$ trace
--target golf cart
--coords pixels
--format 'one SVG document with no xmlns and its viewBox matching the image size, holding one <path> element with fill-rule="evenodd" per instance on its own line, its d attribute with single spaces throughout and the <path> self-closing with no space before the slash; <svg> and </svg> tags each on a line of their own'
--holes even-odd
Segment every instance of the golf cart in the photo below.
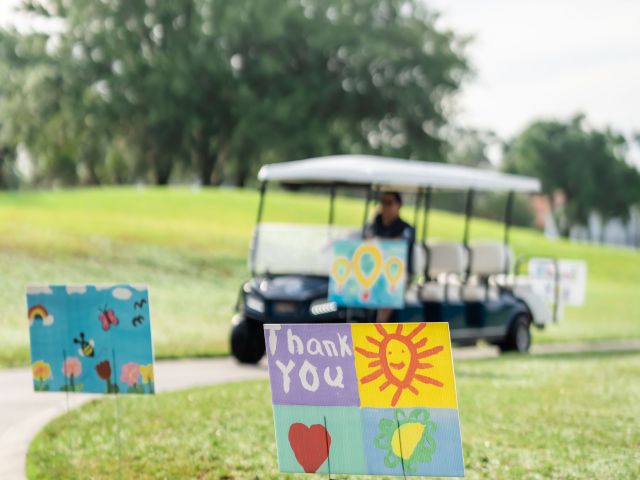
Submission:
<svg viewBox="0 0 640 480">
<path fill-rule="evenodd" d="M 407 286 L 404 308 L 396 312 L 396 320 L 401 322 L 444 321 L 449 322 L 452 340 L 459 344 L 472 344 L 481 339 L 497 345 L 504 351 L 528 351 L 531 342 L 530 325 L 541 327 L 555 319 L 548 305 L 513 274 L 516 266 L 509 244 L 509 235 L 514 193 L 538 192 L 540 185 L 537 179 L 460 166 L 359 155 L 340 155 L 266 165 L 259 171 L 258 178 L 261 183 L 257 223 L 253 237 L 249 261 L 252 278 L 241 286 L 236 313 L 232 321 L 231 352 L 242 363 L 257 363 L 265 353 L 263 327 L 264 323 L 329 323 L 374 321 L 370 310 L 339 307 L 327 299 L 333 240 L 363 238 L 372 202 L 381 191 L 392 189 L 415 197 L 413 224 L 417 231 L 413 254 L 413 275 Z M 329 191 L 328 223 L 319 225 L 262 222 L 268 185 L 275 182 L 288 187 Z M 429 211 L 434 190 L 462 191 L 466 194 L 464 235 L 461 242 L 444 241 L 428 238 Z M 507 192 L 503 241 L 470 241 L 469 236 L 475 192 Z M 362 225 L 352 228 L 334 225 L 337 190 L 361 191 L 360 198 L 365 197 Z M 290 204 L 291 215 L 303 208 L 301 204 Z"/>
</svg>

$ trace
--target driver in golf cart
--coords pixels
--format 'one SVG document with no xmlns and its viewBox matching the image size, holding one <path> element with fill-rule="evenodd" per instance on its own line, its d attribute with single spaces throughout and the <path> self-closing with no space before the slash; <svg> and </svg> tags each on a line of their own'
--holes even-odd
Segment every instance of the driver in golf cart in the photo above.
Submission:
<svg viewBox="0 0 640 480">
<path fill-rule="evenodd" d="M 407 273 L 410 280 L 412 274 L 412 255 L 415 238 L 415 231 L 413 227 L 401 219 L 400 214 L 400 210 L 402 206 L 402 198 L 399 192 L 391 191 L 387 191 L 382 194 L 378 211 L 372 222 L 365 227 L 365 238 L 398 239 L 403 239 L 408 241 Z M 382 323 L 391 321 L 393 316 L 394 310 L 385 308 L 377 310 L 377 322 Z"/>
</svg>

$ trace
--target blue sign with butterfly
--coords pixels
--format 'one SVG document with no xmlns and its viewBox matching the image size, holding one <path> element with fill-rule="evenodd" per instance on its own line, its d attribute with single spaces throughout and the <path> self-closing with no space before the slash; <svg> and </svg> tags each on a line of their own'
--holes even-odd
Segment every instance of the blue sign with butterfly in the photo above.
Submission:
<svg viewBox="0 0 640 480">
<path fill-rule="evenodd" d="M 77 392 L 113 394 L 118 393 L 153 394 L 155 390 L 148 290 L 145 286 L 123 284 L 119 285 L 57 285 L 31 286 L 27 288 L 27 301 L 34 389 L 39 392 Z"/>
</svg>

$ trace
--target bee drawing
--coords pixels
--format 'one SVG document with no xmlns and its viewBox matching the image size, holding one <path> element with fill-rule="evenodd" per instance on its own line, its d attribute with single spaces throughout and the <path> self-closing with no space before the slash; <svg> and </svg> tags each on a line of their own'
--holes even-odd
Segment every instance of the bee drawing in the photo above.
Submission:
<svg viewBox="0 0 640 480">
<path fill-rule="evenodd" d="M 107 332 L 111 326 L 116 326 L 119 324 L 119 320 L 115 314 L 113 310 L 105 306 L 105 308 L 100 310 L 99 319 L 102 325 L 102 329 Z"/>
<path fill-rule="evenodd" d="M 79 355 L 83 357 L 93 357 L 95 352 L 95 343 L 93 339 L 86 341 L 85 336 L 83 332 L 80 332 L 80 339 L 74 338 L 73 341 L 74 344 L 78 344 L 81 346 L 78 350 Z"/>
</svg>

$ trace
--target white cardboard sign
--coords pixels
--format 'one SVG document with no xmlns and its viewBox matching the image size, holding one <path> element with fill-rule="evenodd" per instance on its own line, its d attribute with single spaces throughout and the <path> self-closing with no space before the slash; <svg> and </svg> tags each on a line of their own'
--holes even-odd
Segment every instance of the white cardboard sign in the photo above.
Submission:
<svg viewBox="0 0 640 480">
<path fill-rule="evenodd" d="M 587 266 L 586 261 L 576 260 L 559 260 L 557 264 L 559 269 L 559 304 L 567 306 L 580 306 L 584 305 L 586 294 Z M 543 258 L 533 258 L 529 261 L 528 268 L 528 276 L 534 292 L 542 297 L 550 304 L 555 303 L 555 294 L 554 289 L 556 274 L 554 260 Z"/>
</svg>

